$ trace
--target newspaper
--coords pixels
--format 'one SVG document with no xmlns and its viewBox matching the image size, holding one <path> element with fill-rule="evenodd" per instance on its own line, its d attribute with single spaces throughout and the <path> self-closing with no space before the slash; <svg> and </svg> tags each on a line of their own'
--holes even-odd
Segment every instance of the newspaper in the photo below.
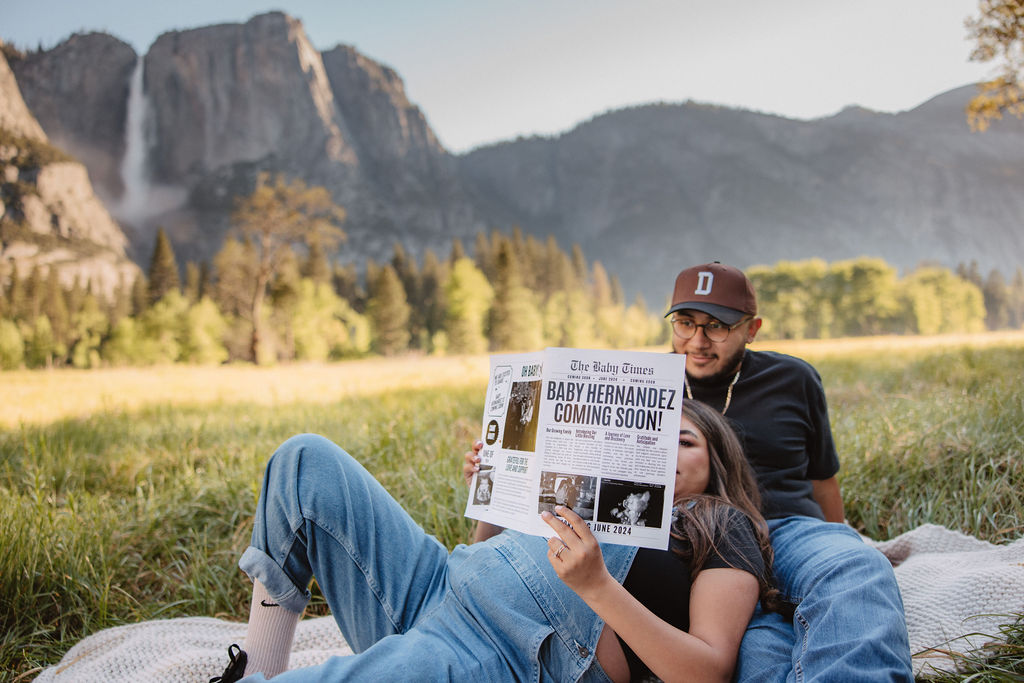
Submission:
<svg viewBox="0 0 1024 683">
<path fill-rule="evenodd" d="M 666 353 L 555 348 L 533 353 L 492 355 L 482 426 L 481 466 L 471 482 L 465 516 L 527 533 L 551 537 L 554 532 L 540 519 L 540 512 L 564 504 L 582 517 L 600 542 L 664 549 L 668 548 L 686 356 Z"/>
</svg>

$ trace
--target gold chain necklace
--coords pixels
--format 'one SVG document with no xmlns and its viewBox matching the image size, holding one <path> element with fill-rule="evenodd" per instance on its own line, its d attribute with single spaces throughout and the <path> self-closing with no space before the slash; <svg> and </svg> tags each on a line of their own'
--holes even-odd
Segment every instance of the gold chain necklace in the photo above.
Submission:
<svg viewBox="0 0 1024 683">
<path fill-rule="evenodd" d="M 724 406 L 721 412 L 724 416 L 730 405 L 734 387 L 738 380 L 740 375 L 740 369 L 734 376 L 728 387 Z M 688 399 L 693 400 L 692 393 L 689 380 L 685 384 L 686 395 Z"/>
</svg>

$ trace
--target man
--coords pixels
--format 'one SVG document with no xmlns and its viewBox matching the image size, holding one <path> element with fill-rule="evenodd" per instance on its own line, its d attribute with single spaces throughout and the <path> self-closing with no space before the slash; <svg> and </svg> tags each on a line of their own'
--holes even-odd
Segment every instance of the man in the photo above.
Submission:
<svg viewBox="0 0 1024 683">
<path fill-rule="evenodd" d="M 811 365 L 799 359 L 772 352 L 747 350 L 761 326 L 752 283 L 739 269 L 716 262 L 685 269 L 677 277 L 670 309 L 673 351 L 686 355 L 686 394 L 721 410 L 737 430 L 762 490 L 764 513 L 770 527 L 779 590 L 797 606 L 792 621 L 757 609 L 742 643 L 736 677 L 740 681 L 913 681 L 909 645 L 901 597 L 889 561 L 845 525 L 841 495 L 835 476 L 839 468 L 821 378 Z"/>
</svg>

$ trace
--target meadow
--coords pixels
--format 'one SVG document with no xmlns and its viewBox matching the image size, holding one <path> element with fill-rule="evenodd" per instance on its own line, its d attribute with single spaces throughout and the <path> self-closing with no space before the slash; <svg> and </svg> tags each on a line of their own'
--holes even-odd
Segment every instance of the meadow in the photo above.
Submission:
<svg viewBox="0 0 1024 683">
<path fill-rule="evenodd" d="M 242 621 L 248 612 L 249 588 L 235 561 L 247 544 L 263 463 L 278 443 L 297 432 L 319 432 L 348 448 L 406 507 L 416 520 L 450 547 L 468 540 L 472 524 L 462 516 L 466 494 L 460 475 L 461 455 L 478 433 L 487 373 L 487 356 L 440 358 L 414 357 L 264 368 L 170 366 L 145 370 L 21 371 L 0 374 L 0 681 L 29 680 L 84 636 L 110 626 L 158 618 L 201 614 Z M 849 523 L 873 538 L 887 539 L 925 523 L 941 524 L 998 544 L 1024 536 L 1024 332 L 963 337 L 891 338 L 756 344 L 806 357 L 824 376 L 843 469 L 840 476 Z M 1024 680 L 1024 640 L 1019 623 L 994 636 L 1002 644 L 966 659 L 978 681 Z M 322 601 L 314 599 L 310 614 L 325 614 Z"/>
</svg>

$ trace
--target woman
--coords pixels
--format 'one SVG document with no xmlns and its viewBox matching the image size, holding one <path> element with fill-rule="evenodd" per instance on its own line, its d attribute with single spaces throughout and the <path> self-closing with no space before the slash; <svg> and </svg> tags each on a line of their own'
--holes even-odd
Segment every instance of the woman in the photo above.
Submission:
<svg viewBox="0 0 1024 683">
<path fill-rule="evenodd" d="M 478 680 L 625 681 L 654 675 L 666 680 L 729 680 L 746 626 L 759 597 L 770 603 L 776 596 L 767 583 L 771 557 L 755 484 L 734 434 L 721 416 L 701 404 L 687 400 L 680 426 L 672 546 L 669 552 L 598 543 L 580 518 L 564 505 L 555 509 L 571 526 L 545 511 L 542 516 L 556 534 L 549 539 L 508 531 L 482 542 L 448 551 L 435 538 L 427 535 L 353 458 L 326 439 L 306 434 L 286 441 L 269 461 L 255 520 L 252 542 L 238 564 L 254 581 L 252 611 L 243 653 L 233 646 L 231 663 L 221 680 L 238 680 L 243 671 L 272 676 L 286 669 L 292 634 L 309 596 L 307 587 L 314 575 L 354 656 L 333 658 L 314 668 L 283 672 L 278 680 Z M 475 468 L 476 454 L 466 454 L 466 475 Z"/>
</svg>

